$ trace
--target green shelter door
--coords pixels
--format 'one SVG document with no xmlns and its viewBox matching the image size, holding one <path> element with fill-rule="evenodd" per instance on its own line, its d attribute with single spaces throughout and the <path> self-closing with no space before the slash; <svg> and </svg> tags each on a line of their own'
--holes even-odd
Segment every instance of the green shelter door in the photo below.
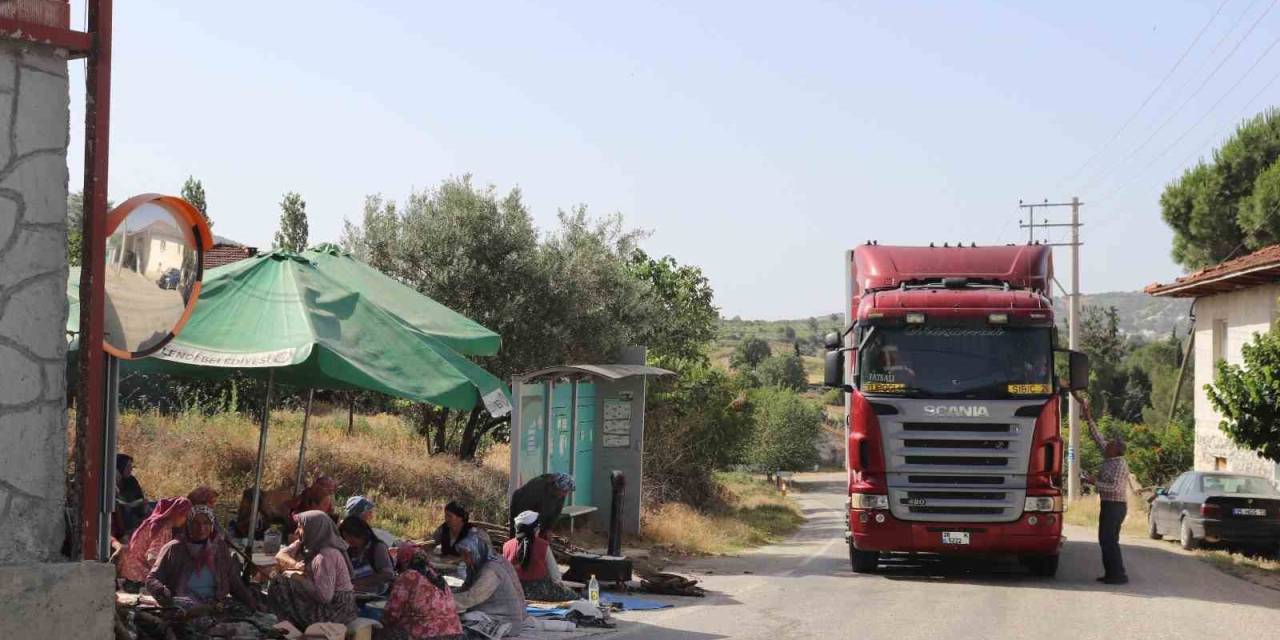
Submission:
<svg viewBox="0 0 1280 640">
<path fill-rule="evenodd" d="M 572 433 L 570 409 L 572 393 L 572 383 L 556 383 L 554 387 L 552 405 L 550 437 L 548 443 L 550 447 L 549 466 L 548 472 L 570 472 L 573 431 Z"/>
<path fill-rule="evenodd" d="M 575 448 L 576 455 L 573 473 L 576 485 L 573 504 L 578 505 L 593 505 L 594 447 L 596 424 L 596 386 L 592 383 L 579 383 L 578 388 Z"/>
</svg>

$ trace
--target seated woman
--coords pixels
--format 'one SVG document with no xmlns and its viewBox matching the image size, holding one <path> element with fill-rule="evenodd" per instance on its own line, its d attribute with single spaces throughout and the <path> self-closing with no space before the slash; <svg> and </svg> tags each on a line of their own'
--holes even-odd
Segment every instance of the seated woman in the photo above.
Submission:
<svg viewBox="0 0 1280 640">
<path fill-rule="evenodd" d="M 230 596 L 254 610 L 259 606 L 252 593 L 238 577 L 229 551 L 224 542 L 216 536 L 217 522 L 213 509 L 206 505 L 194 506 L 186 523 L 184 539 L 170 541 L 161 550 L 155 565 L 146 578 L 147 591 L 163 606 L 176 606 L 185 610 L 224 602 Z"/>
<path fill-rule="evenodd" d="M 116 455 L 117 486 L 115 511 L 111 520 L 113 537 L 123 542 L 148 516 L 148 504 L 143 490 L 133 471 L 133 458 L 126 454 L 120 453 Z"/>
<path fill-rule="evenodd" d="M 482 621 L 486 618 L 509 626 L 503 637 L 513 637 L 521 634 L 526 618 L 526 601 L 519 580 L 513 567 L 504 557 L 495 554 L 486 542 L 474 533 L 462 539 L 457 546 L 468 568 L 467 579 L 459 590 L 453 594 L 456 608 L 467 613 L 462 614 L 463 627 L 467 627 L 478 619 Z"/>
<path fill-rule="evenodd" d="M 176 538 L 174 530 L 185 527 L 192 505 L 186 497 L 162 499 L 149 516 L 134 531 L 122 555 L 119 566 L 119 576 L 125 580 L 127 586 L 142 583 L 147 577 L 164 546 Z"/>
<path fill-rule="evenodd" d="M 276 557 L 277 562 L 284 570 L 273 578 L 268 590 L 268 598 L 273 612 L 302 630 L 317 622 L 330 622 L 346 624 L 356 618 L 357 612 L 351 578 L 351 566 L 346 554 L 347 544 L 341 538 L 333 521 L 327 513 L 312 510 L 297 515 L 296 541 L 279 552 Z"/>
<path fill-rule="evenodd" d="M 402 572 L 392 585 L 387 603 L 380 621 L 383 627 L 375 631 L 375 640 L 461 640 L 464 635 L 450 590 L 444 579 L 428 564 L 426 554 L 416 550 L 412 544 L 404 543 L 398 550 L 398 566 Z"/>
<path fill-rule="evenodd" d="M 513 565 L 527 599 L 546 602 L 561 602 L 579 599 L 579 595 L 560 581 L 558 566 L 547 540 L 539 534 L 538 512 L 526 511 L 517 516 L 514 521 L 516 536 L 506 542 L 503 548 L 503 555 Z"/>
<path fill-rule="evenodd" d="M 357 495 L 349 497 L 344 506 L 344 510 L 346 518 L 358 517 L 371 526 L 372 530 L 378 539 L 389 548 L 396 546 L 397 540 L 390 532 L 376 527 L 372 527 L 374 511 L 376 507 L 375 503 L 366 497 Z"/>
<path fill-rule="evenodd" d="M 470 523 L 468 511 L 457 501 L 451 501 L 445 507 L 444 521 L 434 533 L 433 538 L 436 543 L 436 551 L 443 556 L 457 557 L 461 555 L 457 547 L 460 541 L 473 533 L 477 534 L 486 545 L 490 544 L 487 533 Z"/>
<path fill-rule="evenodd" d="M 375 534 L 369 524 L 358 516 L 345 518 L 339 528 L 339 533 L 348 546 L 347 555 L 352 567 L 352 583 L 355 591 L 383 595 L 391 581 L 395 579 L 395 572 L 388 548 Z"/>
</svg>

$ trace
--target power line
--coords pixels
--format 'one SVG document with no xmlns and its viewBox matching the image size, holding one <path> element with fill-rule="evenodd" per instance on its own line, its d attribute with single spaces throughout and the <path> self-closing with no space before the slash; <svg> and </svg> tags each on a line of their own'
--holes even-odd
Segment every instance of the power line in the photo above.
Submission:
<svg viewBox="0 0 1280 640">
<path fill-rule="evenodd" d="M 1223 101 L 1237 89 L 1251 74 L 1263 60 L 1280 42 L 1280 37 L 1277 37 L 1240 78 L 1206 111 L 1189 127 L 1170 144 L 1159 153 L 1148 161 L 1134 178 L 1122 183 L 1100 199 L 1105 201 L 1130 184 L 1137 178 L 1144 174 L 1158 161 L 1165 156 L 1211 115 Z M 1273 83 L 1279 75 L 1274 77 L 1264 86 L 1264 90 Z"/>
<path fill-rule="evenodd" d="M 1122 124 L 1102 146 L 1064 180 L 1069 182 L 1075 178 L 1096 159 L 1102 155 L 1120 136 L 1172 76 L 1194 48 L 1230 0 L 1223 0 L 1214 12 L 1165 75 L 1147 95 L 1138 107 Z"/>
<path fill-rule="evenodd" d="M 1253 23 L 1236 44 L 1200 84 L 1193 93 L 1183 100 L 1165 120 L 1140 144 L 1127 155 L 1116 167 L 1122 167 L 1134 157 L 1156 138 L 1160 132 L 1174 120 L 1189 103 L 1197 97 L 1228 61 L 1232 59 L 1235 54 L 1248 39 L 1261 22 L 1274 8 L 1279 0 L 1273 0 L 1266 9 Z M 1087 182 L 1084 189 L 1094 185 L 1100 177 L 1113 173 L 1113 171 L 1100 174 Z"/>
</svg>

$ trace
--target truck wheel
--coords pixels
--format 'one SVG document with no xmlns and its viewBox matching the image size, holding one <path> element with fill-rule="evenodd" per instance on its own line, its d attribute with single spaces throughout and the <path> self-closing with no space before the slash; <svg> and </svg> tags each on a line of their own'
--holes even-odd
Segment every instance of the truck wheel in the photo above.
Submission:
<svg viewBox="0 0 1280 640">
<path fill-rule="evenodd" d="M 877 570 L 879 561 L 879 552 L 873 551 L 863 551 L 856 549 L 851 542 L 849 546 L 851 564 L 853 572 L 858 573 L 873 573 Z"/>
<path fill-rule="evenodd" d="M 1189 525 L 1184 518 L 1181 522 L 1180 531 L 1180 543 L 1182 548 L 1186 550 L 1193 550 L 1199 547 L 1199 540 L 1196 539 Z"/>
<path fill-rule="evenodd" d="M 1055 577 L 1059 564 L 1059 555 L 1030 556 L 1023 558 L 1023 563 L 1033 575 L 1040 577 Z"/>
<path fill-rule="evenodd" d="M 1159 531 L 1153 514 L 1149 514 L 1148 519 L 1148 534 L 1150 539 L 1157 540 L 1161 540 L 1163 537 Z"/>
</svg>

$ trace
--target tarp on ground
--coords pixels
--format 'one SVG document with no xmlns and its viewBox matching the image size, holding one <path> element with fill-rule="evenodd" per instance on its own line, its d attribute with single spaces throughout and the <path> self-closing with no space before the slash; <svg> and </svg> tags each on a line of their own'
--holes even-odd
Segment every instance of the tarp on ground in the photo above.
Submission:
<svg viewBox="0 0 1280 640">
<path fill-rule="evenodd" d="M 199 303 L 180 335 L 152 357 L 127 363 L 127 370 L 201 377 L 223 377 L 236 370 L 262 378 L 274 370 L 275 382 L 300 388 L 369 390 L 458 410 L 469 410 L 481 402 L 495 415 L 504 415 L 510 407 L 504 383 L 450 347 L 450 342 L 475 345 L 472 350 L 488 350 L 483 332 L 493 333 L 434 302 L 449 315 L 433 326 L 457 329 L 452 336 L 431 335 L 373 301 L 383 294 L 366 295 L 369 277 L 346 282 L 341 268 L 319 269 L 315 252 L 299 253 L 274 251 L 205 272 Z M 68 304 L 78 301 L 78 275 L 73 273 L 68 289 Z M 398 307 L 425 313 L 430 306 L 403 302 Z M 426 297 L 406 287 L 406 295 Z"/>
</svg>

